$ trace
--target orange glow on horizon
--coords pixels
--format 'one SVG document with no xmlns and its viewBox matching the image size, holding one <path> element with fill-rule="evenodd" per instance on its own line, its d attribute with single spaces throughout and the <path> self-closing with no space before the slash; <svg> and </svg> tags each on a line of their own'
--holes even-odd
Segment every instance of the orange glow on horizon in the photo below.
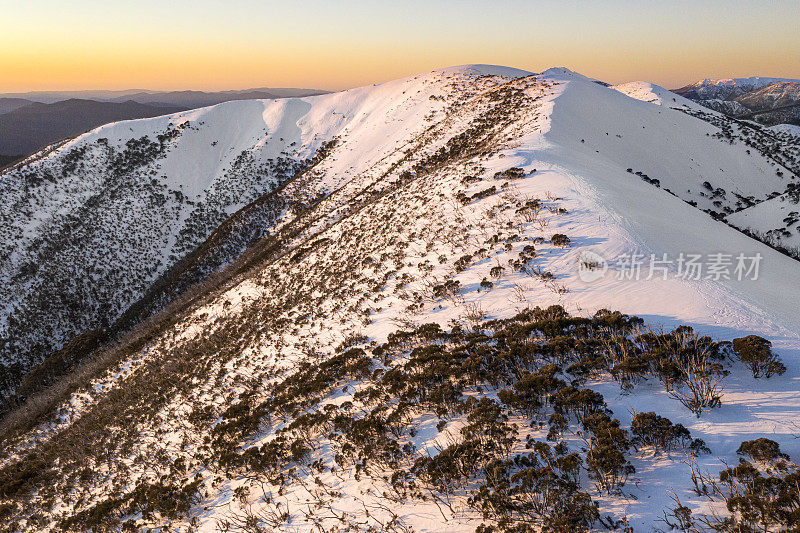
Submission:
<svg viewBox="0 0 800 533">
<path fill-rule="evenodd" d="M 385 81 L 441 67 L 467 63 L 498 64 L 536 71 L 560 65 L 611 83 L 644 79 L 671 88 L 705 77 L 764 76 L 800 77 L 797 53 L 800 48 L 800 35 L 792 26 L 792 1 L 777 3 L 756 13 L 745 2 L 718 3 L 727 11 L 709 11 L 707 19 L 689 12 L 690 3 L 679 2 L 685 9 L 642 1 L 647 10 L 623 2 L 583 3 L 570 11 L 569 3 L 499 0 L 490 7 L 479 2 L 409 2 L 401 8 L 393 4 L 368 10 L 363 2 L 345 1 L 338 3 L 362 7 L 352 12 L 316 1 L 302 14 L 283 5 L 242 0 L 231 7 L 212 0 L 176 1 L 165 7 L 150 0 L 137 3 L 137 8 L 80 0 L 66 6 L 50 0 L 42 0 L 33 6 L 11 6 L 8 20 L 14 20 L 0 36 L 0 92 L 95 89 L 218 90 L 260 87 L 297 87 L 335 90 Z M 741 28 L 757 26 L 762 18 L 770 24 L 769 39 L 754 43 Z"/>
</svg>

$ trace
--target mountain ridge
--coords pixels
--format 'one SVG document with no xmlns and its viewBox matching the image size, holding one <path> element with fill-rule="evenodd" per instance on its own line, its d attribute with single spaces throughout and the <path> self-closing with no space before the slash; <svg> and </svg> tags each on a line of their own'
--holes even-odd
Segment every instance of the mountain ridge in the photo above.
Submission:
<svg viewBox="0 0 800 533">
<path fill-rule="evenodd" d="M 257 87 L 248 89 L 216 91 L 188 90 L 178 90 L 170 91 L 139 89 L 115 90 L 89 90 L 67 91 L 37 91 L 10 93 L 0 93 L 0 98 L 20 98 L 43 103 L 53 103 L 73 98 L 101 101 L 127 100 L 131 99 L 138 102 L 137 97 L 155 98 L 159 95 L 170 95 L 179 96 L 183 94 L 222 98 L 255 92 L 268 93 L 275 98 L 291 96 L 306 96 L 310 93 L 323 94 L 329 91 L 318 89 Z"/>
<path fill-rule="evenodd" d="M 741 441 L 769 433 L 792 458 L 799 454 L 790 424 L 799 413 L 791 381 L 799 372 L 800 328 L 796 314 L 798 263 L 712 217 L 724 218 L 770 201 L 771 192 L 794 183 L 792 142 L 683 100 L 651 84 L 611 88 L 562 69 L 541 75 L 499 67 L 468 64 L 340 93 L 287 101 L 233 102 L 177 115 L 108 125 L 77 138 L 30 167 L 4 174 L 0 184 L 40 182 L 41 191 L 72 188 L 77 177 L 90 184 L 108 168 L 141 188 L 151 179 L 199 204 L 230 186 L 232 203 L 221 202 L 218 216 L 175 255 L 222 252 L 211 275 L 81 367 L 86 372 L 58 393 L 42 392 L 39 403 L 11 413 L 2 428 L 27 428 L 3 440 L 0 480 L 10 524 L 21 530 L 103 527 L 193 527 L 330 528 L 473 531 L 478 527 L 515 526 L 552 517 L 583 517 L 582 530 L 607 524 L 647 528 L 671 509 L 670 488 L 697 513 L 708 512 L 693 494 L 686 464 L 615 441 L 630 481 L 619 493 L 592 466 L 590 424 L 564 410 L 564 429 L 550 411 L 558 400 L 545 394 L 542 407 L 522 403 L 523 377 L 595 393 L 596 423 L 633 432 L 634 410 L 652 409 L 682 424 L 713 453 L 685 451 L 700 468 L 720 471 L 717 456 L 732 460 Z M 585 352 L 602 360 L 648 338 L 711 345 L 687 332 L 668 333 L 682 324 L 721 341 L 753 334 L 768 338 L 787 366 L 787 376 L 756 381 L 730 362 L 721 405 L 695 415 L 652 375 L 593 370 Z M 489 502 L 509 501 L 489 473 L 504 480 L 548 441 L 548 429 L 563 448 L 579 463 L 577 480 L 556 499 L 580 506 L 580 514 L 545 503 L 549 513 L 500 508 Z M 681 252 L 762 254 L 764 263 L 760 279 L 686 279 L 676 275 L 633 278 L 616 258 L 634 253 L 676 256 Z M 242 174 L 226 181 L 225 172 L 242 154 L 257 177 L 262 163 L 283 154 L 290 174 L 267 182 L 250 204 L 240 196 L 252 183 Z M 588 282 L 575 270 L 588 250 L 608 261 L 609 273 Z M 448 458 L 472 451 L 477 470 L 451 471 Z M 116 262 L 142 255 L 151 263 L 156 252 L 142 248 Z M 30 239 L 42 222 L 33 218 L 20 237 Z M 520 498 L 535 494 L 508 479 Z M 175 199 L 164 212 L 192 207 Z"/>
</svg>

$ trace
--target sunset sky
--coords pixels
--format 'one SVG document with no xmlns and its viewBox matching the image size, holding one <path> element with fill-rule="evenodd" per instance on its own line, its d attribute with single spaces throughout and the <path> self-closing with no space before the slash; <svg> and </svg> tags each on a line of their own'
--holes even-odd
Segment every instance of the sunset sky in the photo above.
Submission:
<svg viewBox="0 0 800 533">
<path fill-rule="evenodd" d="M 704 77 L 761 76 L 800 77 L 800 0 L 589 1 L 451 0 L 356 1 L 158 0 L 0 0 L 3 24 L 0 33 L 0 92 L 88 89 L 238 89 L 263 86 L 339 89 L 392 79 L 440 67 L 468 63 L 491 63 L 538 71 L 553 66 L 564 66 L 609 82 L 647 80 L 672 88 Z"/>
</svg>

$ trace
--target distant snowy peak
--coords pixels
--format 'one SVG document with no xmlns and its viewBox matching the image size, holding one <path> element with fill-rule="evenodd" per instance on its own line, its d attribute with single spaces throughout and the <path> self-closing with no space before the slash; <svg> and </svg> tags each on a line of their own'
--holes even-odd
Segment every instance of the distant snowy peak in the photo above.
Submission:
<svg viewBox="0 0 800 533">
<path fill-rule="evenodd" d="M 689 85 L 673 90 L 677 93 L 692 99 L 697 99 L 701 100 L 710 99 L 733 99 L 746 93 L 766 87 L 777 83 L 786 82 L 798 82 L 798 79 L 753 76 L 745 78 L 709 79 L 701 80 Z"/>
<path fill-rule="evenodd" d="M 778 82 L 748 93 L 737 98 L 736 101 L 749 108 L 754 109 L 774 109 L 780 107 L 792 105 L 800 103 L 800 81 L 787 81 L 783 82 Z"/>
<path fill-rule="evenodd" d="M 712 79 L 708 78 L 697 82 L 693 85 L 701 87 L 713 86 L 723 86 L 758 87 L 762 87 L 779 82 L 792 81 L 800 81 L 799 79 L 771 77 L 751 76 L 753 77 L 738 78 Z"/>
<path fill-rule="evenodd" d="M 800 124 L 800 79 L 755 76 L 747 78 L 705 79 L 673 91 L 704 106 L 734 118 L 753 120 L 768 126 L 778 124 Z"/>
<path fill-rule="evenodd" d="M 692 101 L 662 87 L 652 83 L 641 81 L 635 81 L 612 86 L 611 88 L 628 96 L 635 99 L 659 105 L 666 105 L 672 107 L 682 106 L 689 107 L 697 106 Z"/>
<path fill-rule="evenodd" d="M 588 77 L 565 67 L 552 67 L 538 74 L 542 78 L 550 79 L 558 81 L 575 81 L 575 80 L 592 82 L 607 86 L 608 84 L 597 79 Z"/>
</svg>

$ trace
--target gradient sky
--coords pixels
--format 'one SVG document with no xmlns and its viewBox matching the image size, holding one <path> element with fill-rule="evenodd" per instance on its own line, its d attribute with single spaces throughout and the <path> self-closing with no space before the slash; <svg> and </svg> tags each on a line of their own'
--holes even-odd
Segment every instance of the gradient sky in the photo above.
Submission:
<svg viewBox="0 0 800 533">
<path fill-rule="evenodd" d="M 642 79 L 673 88 L 704 77 L 763 76 L 800 77 L 800 0 L 584 1 L 357 0 L 305 1 L 209 0 L 0 0 L 0 92 L 70 89 L 197 89 L 216 90 L 265 86 L 338 89 L 383 81 L 442 67 L 467 63 L 499 64 L 537 71 L 553 66 L 563 66 L 612 83 Z"/>
</svg>

